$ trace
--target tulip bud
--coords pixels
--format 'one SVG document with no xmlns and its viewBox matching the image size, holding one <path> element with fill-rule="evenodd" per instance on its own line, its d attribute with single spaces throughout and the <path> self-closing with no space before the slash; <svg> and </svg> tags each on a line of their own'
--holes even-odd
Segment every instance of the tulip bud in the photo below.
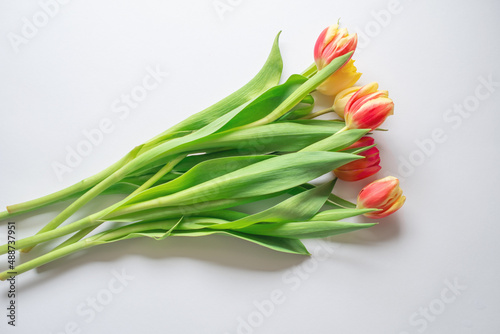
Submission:
<svg viewBox="0 0 500 334">
<path fill-rule="evenodd" d="M 349 35 L 346 28 L 339 29 L 338 23 L 323 30 L 316 42 L 314 50 L 314 57 L 318 71 L 330 63 L 334 59 L 351 51 L 354 51 L 357 45 L 357 34 Z M 345 89 L 355 84 L 361 75 L 354 65 L 354 60 L 350 60 L 338 70 L 316 89 L 323 94 L 332 96 Z"/>
<path fill-rule="evenodd" d="M 358 154 L 365 157 L 364 159 L 356 160 L 346 164 L 334 170 L 334 174 L 340 179 L 346 181 L 357 181 L 373 175 L 381 169 L 379 151 L 375 146 Z M 371 137 L 365 136 L 350 146 L 345 149 L 359 148 L 373 145 L 375 140 Z"/>
<path fill-rule="evenodd" d="M 361 87 L 359 86 L 354 86 L 343 90 L 336 95 L 333 105 L 333 109 L 336 114 L 343 119 L 344 119 L 344 112 L 345 106 L 354 93 L 358 91 Z"/>
<path fill-rule="evenodd" d="M 372 212 L 364 214 L 367 217 L 376 219 L 386 217 L 401 208 L 405 201 L 405 196 L 402 196 L 402 190 L 399 186 L 399 180 L 391 175 L 382 179 L 380 179 L 369 184 L 360 191 L 358 198 L 357 208 L 362 209 L 369 208 L 374 209 L 378 209 L 379 211 Z"/>
<path fill-rule="evenodd" d="M 385 120 L 389 116 L 393 114 L 394 104 L 392 100 L 388 96 L 388 91 L 378 91 L 378 84 L 375 82 L 364 86 L 351 96 L 344 109 L 344 116 L 347 129 L 370 129 L 372 130 L 380 126 Z"/>
</svg>

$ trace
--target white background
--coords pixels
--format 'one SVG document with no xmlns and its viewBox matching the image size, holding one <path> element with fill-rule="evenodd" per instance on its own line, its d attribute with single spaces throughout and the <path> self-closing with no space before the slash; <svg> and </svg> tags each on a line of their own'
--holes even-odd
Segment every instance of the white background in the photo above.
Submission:
<svg viewBox="0 0 500 334">
<path fill-rule="evenodd" d="M 320 241 L 307 241 L 312 258 L 277 253 L 239 240 L 221 237 L 189 239 L 133 240 L 93 249 L 20 276 L 17 283 L 17 327 L 7 326 L 7 285 L 0 284 L 0 333 L 332 333 L 353 334 L 474 333 L 491 334 L 500 332 L 498 245 L 498 139 L 500 88 L 500 48 L 498 40 L 500 3 L 493 1 L 255 1 L 70 1 L 57 9 L 45 23 L 39 1 L 7 1 L 0 3 L 0 207 L 28 200 L 65 187 L 106 167 L 132 148 L 195 112 L 215 102 L 247 82 L 262 66 L 276 32 L 283 30 L 280 44 L 285 64 L 283 78 L 303 70 L 312 62 L 312 49 L 319 31 L 341 18 L 342 25 L 361 36 L 355 57 L 362 84 L 378 80 L 382 89 L 388 89 L 396 105 L 395 114 L 383 125 L 391 131 L 374 134 L 382 155 L 383 170 L 376 177 L 392 174 L 399 177 L 408 202 L 397 214 L 382 220 L 376 228 Z M 53 169 L 54 162 L 65 163 L 68 147 L 75 149 L 85 138 L 83 132 L 93 130 L 107 117 L 114 127 L 72 170 L 59 179 Z M 122 120 L 112 107 L 114 101 L 141 84 L 148 67 L 169 73 L 159 85 Z M 18 238 L 31 235 L 63 206 L 55 206 L 37 215 L 16 217 Z M 340 184 L 338 190 L 352 198 L 368 180 L 350 184 Z M 23 38 L 23 27 L 36 16 L 40 28 Z M 124 272 L 130 279 L 118 284 L 113 275 Z M 5 223 L 0 226 L 1 244 L 7 240 Z M 11 41 L 14 35 L 26 40 L 16 47 Z M 0 257 L 0 267 L 5 270 L 6 257 Z M 99 311 L 90 311 L 93 298 Z M 439 140 L 433 139 L 433 132 L 441 133 Z M 106 203 L 89 205 L 88 211 Z M 282 296 L 271 305 L 270 297 Z M 484 86 L 485 79 L 496 83 Z"/>
</svg>

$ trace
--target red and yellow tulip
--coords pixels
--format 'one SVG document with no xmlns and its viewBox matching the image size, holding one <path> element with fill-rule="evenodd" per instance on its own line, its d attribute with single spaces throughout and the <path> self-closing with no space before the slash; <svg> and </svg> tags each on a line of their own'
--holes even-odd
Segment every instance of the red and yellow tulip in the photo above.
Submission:
<svg viewBox="0 0 500 334">
<path fill-rule="evenodd" d="M 356 49 L 357 43 L 357 34 L 349 35 L 346 28 L 339 29 L 338 23 L 323 30 L 316 42 L 314 50 L 314 58 L 318 70 L 320 70 L 330 63 L 334 59 Z M 361 75 L 354 65 L 354 60 L 351 59 L 341 68 L 333 74 L 316 89 L 323 94 L 333 96 L 337 94 L 341 91 L 355 84 Z"/>
<path fill-rule="evenodd" d="M 380 179 L 369 184 L 361 190 L 358 196 L 357 208 L 362 209 L 368 208 L 380 210 L 378 211 L 365 214 L 367 217 L 376 219 L 386 217 L 401 208 L 405 201 L 406 197 L 402 195 L 402 190 L 399 185 L 399 180 L 391 175 L 382 179 Z"/>
<path fill-rule="evenodd" d="M 394 107 L 394 103 L 388 96 L 388 92 L 384 90 L 380 91 L 378 89 L 378 83 L 374 82 L 362 87 L 350 97 L 344 108 L 344 117 L 347 129 L 370 129 L 372 130 L 380 126 L 385 120 L 389 116 L 393 114 Z"/>
</svg>

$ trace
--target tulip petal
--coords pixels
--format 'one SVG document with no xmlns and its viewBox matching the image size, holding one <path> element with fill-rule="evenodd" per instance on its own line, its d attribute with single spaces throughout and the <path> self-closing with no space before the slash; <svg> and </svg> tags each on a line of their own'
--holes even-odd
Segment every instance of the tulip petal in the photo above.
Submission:
<svg viewBox="0 0 500 334">
<path fill-rule="evenodd" d="M 349 117 L 346 116 L 346 119 L 349 119 L 349 128 L 368 128 L 373 130 L 381 125 L 385 120 L 389 116 L 393 114 L 394 104 L 392 100 L 388 98 L 377 98 L 377 99 L 368 101 L 357 109 L 353 114 L 349 114 Z"/>
<path fill-rule="evenodd" d="M 347 171 L 336 169 L 334 172 L 337 177 L 342 180 L 351 182 L 361 180 L 377 173 L 381 168 L 379 165 L 369 167 L 360 169 L 355 169 Z"/>
</svg>

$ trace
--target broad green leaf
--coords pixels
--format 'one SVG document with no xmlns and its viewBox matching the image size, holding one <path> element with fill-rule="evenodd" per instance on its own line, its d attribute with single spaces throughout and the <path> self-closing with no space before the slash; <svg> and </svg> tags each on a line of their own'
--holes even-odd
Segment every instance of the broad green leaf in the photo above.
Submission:
<svg viewBox="0 0 500 334">
<path fill-rule="evenodd" d="M 247 152 L 242 150 L 233 149 L 231 150 L 217 151 L 217 152 L 201 154 L 196 154 L 188 156 L 173 168 L 175 172 L 185 173 L 186 172 L 195 166 L 205 161 L 213 159 L 240 156 L 251 155 Z"/>
<path fill-rule="evenodd" d="M 223 223 L 227 221 L 214 218 L 204 217 L 187 218 L 183 217 L 178 217 L 174 219 L 155 221 L 147 221 L 135 223 L 102 232 L 90 238 L 90 240 L 95 241 L 111 242 L 134 238 L 140 236 L 149 236 L 159 240 L 163 239 L 171 235 L 175 231 L 189 231 L 200 230 L 204 228 L 208 225 Z"/>
<path fill-rule="evenodd" d="M 132 222 L 140 220 L 160 220 L 169 219 L 181 216 L 196 215 L 201 213 L 230 208 L 245 204 L 256 202 L 281 195 L 283 192 L 274 193 L 266 195 L 243 198 L 239 198 L 223 199 L 214 201 L 210 201 L 181 206 L 164 207 L 160 207 L 146 210 L 138 211 L 123 209 L 117 212 L 113 212 L 102 218 L 102 221 L 111 220 L 109 221 L 128 222 Z"/>
<path fill-rule="evenodd" d="M 328 199 L 328 202 L 341 207 L 344 208 L 355 208 L 356 206 L 357 205 L 344 199 L 334 194 L 331 194 Z"/>
<path fill-rule="evenodd" d="M 304 76 L 294 74 L 284 83 L 271 88 L 254 100 L 218 131 L 221 132 L 245 125 L 253 122 L 265 117 L 275 109 L 305 82 L 308 80 Z"/>
<path fill-rule="evenodd" d="M 308 95 L 288 113 L 279 119 L 278 121 L 289 120 L 294 120 L 305 116 L 312 112 L 312 111 L 314 107 L 314 103 L 315 101 L 313 96 L 312 95 Z"/>
<path fill-rule="evenodd" d="M 249 234 L 263 235 L 276 237 L 293 238 L 301 239 L 308 238 L 321 238 L 366 228 L 376 225 L 377 224 L 359 224 L 346 222 L 330 221 L 307 221 L 305 222 L 273 223 L 260 223 L 249 226 L 240 230 L 242 232 Z"/>
<path fill-rule="evenodd" d="M 266 62 L 260 71 L 253 79 L 240 89 L 208 108 L 190 117 L 171 128 L 167 132 L 172 132 L 188 130 L 197 130 L 209 124 L 216 119 L 243 104 L 253 99 L 274 86 L 278 84 L 281 76 L 283 64 L 279 48 L 279 33 L 274 40 L 271 52 Z"/>
<path fill-rule="evenodd" d="M 191 143 L 184 148 L 190 151 L 202 151 L 216 148 L 221 149 L 234 149 L 246 151 L 251 151 L 255 154 L 277 151 L 282 152 L 296 151 L 330 136 L 339 130 L 340 127 L 329 126 L 307 125 L 291 122 L 279 122 L 255 127 L 228 131 L 211 135 Z"/>
<path fill-rule="evenodd" d="M 336 124 L 331 122 L 311 124 L 293 121 L 269 124 L 245 129 L 231 130 L 220 133 L 216 133 L 183 145 L 182 149 L 187 153 L 204 152 L 212 150 L 225 150 L 213 153 L 189 156 L 182 161 L 179 165 L 179 170 L 185 170 L 197 163 L 213 157 L 224 156 L 252 154 L 265 154 L 271 152 L 287 152 L 296 151 L 332 135 L 343 127 L 341 124 Z M 165 165 L 172 158 L 167 156 L 166 158 L 152 161 L 148 165 L 137 171 L 133 174 L 148 173 L 153 173 Z"/>
<path fill-rule="evenodd" d="M 160 207 L 185 205 L 231 198 L 241 198 L 265 195 L 275 193 L 286 190 L 307 182 L 347 163 L 362 158 L 358 156 L 346 153 L 332 152 L 297 152 L 281 156 L 277 156 L 248 166 L 182 191 L 162 197 L 140 203 L 130 205 L 118 210 L 126 213 L 145 210 Z"/>
<path fill-rule="evenodd" d="M 352 55 L 353 51 L 352 51 L 344 55 L 338 57 L 334 59 L 327 65 L 306 81 L 298 88 L 271 113 L 264 118 L 258 121 L 258 124 L 264 124 L 272 122 L 281 118 L 304 99 L 322 83 L 345 64 L 349 60 Z"/>
<path fill-rule="evenodd" d="M 264 124 L 268 123 L 282 116 L 297 104 L 304 98 L 324 80 L 328 77 L 327 74 L 332 73 L 343 65 L 348 58 L 348 55 L 337 58 L 314 76 L 303 83 L 299 87 L 299 83 L 305 79 L 299 75 L 294 75 L 284 84 L 270 89 L 255 100 L 242 105 L 218 118 L 195 132 L 188 135 L 170 140 L 150 149 L 139 156 L 128 165 L 126 171 L 130 173 L 151 163 L 152 161 L 174 155 L 184 153 L 191 142 L 221 131 L 235 127 L 245 125 L 255 126 L 257 122 Z M 278 89 L 281 95 L 283 93 L 280 89 L 285 90 L 288 97 L 275 108 L 272 102 L 275 98 L 281 101 L 281 96 L 276 93 Z"/>
<path fill-rule="evenodd" d="M 332 190 L 334 183 L 330 182 L 315 188 L 305 191 L 287 199 L 270 208 L 252 215 L 247 216 L 238 220 L 219 225 L 214 225 L 209 228 L 215 229 L 239 229 L 261 222 L 282 222 L 303 221 L 308 220 L 314 216 L 321 208 L 324 204 Z"/>
<path fill-rule="evenodd" d="M 145 190 L 134 196 L 123 205 L 128 205 L 153 199 L 162 196 L 164 196 L 178 192 L 211 180 L 261 161 L 272 158 L 270 155 L 265 156 L 260 155 L 256 156 L 245 156 L 218 158 L 202 162 L 191 169 L 181 176 L 169 182 Z"/>
<path fill-rule="evenodd" d="M 290 123 L 319 126 L 333 127 L 338 130 L 334 131 L 336 132 L 340 130 L 345 127 L 345 122 L 343 122 L 335 120 L 331 120 L 311 119 L 297 119 L 295 120 L 287 120 L 284 122 Z M 283 121 L 278 121 L 281 122 Z"/>
<path fill-rule="evenodd" d="M 145 223 L 138 223 L 132 224 L 112 230 L 104 232 L 88 238 L 89 242 L 95 245 L 108 243 L 141 237 L 148 237 L 157 240 L 161 240 L 169 236 L 188 236 L 192 237 L 219 234 L 227 235 L 239 238 L 277 251 L 296 254 L 309 255 L 305 247 L 300 240 L 254 235 L 249 235 L 244 233 L 232 231 L 217 231 L 200 229 L 192 230 L 184 230 L 180 228 L 184 224 L 184 219 L 168 220 L 168 221 Z M 200 218 L 197 220 L 200 224 L 204 221 L 210 221 L 210 219 Z M 196 219 L 192 219 L 192 223 L 196 223 Z"/>
<path fill-rule="evenodd" d="M 357 148 L 349 149 L 345 149 L 341 151 L 343 152 L 355 154 L 358 154 L 371 148 L 376 146 L 375 144 L 374 145 L 366 146 Z"/>
<path fill-rule="evenodd" d="M 345 148 L 357 141 L 366 134 L 370 130 L 364 129 L 353 129 L 339 132 L 338 132 L 329 137 L 328 137 L 310 145 L 300 151 L 325 151 L 323 150 L 332 151 L 337 151 Z"/>
<path fill-rule="evenodd" d="M 338 196 L 333 194 L 329 194 L 326 204 L 332 207 L 337 208 L 356 208 L 356 204 L 350 202 Z M 315 187 L 314 185 L 307 183 L 301 185 L 295 189 L 292 190 L 292 193 L 296 193 L 297 191 L 301 191 L 301 189 L 311 189 Z"/>
<path fill-rule="evenodd" d="M 310 219 L 316 221 L 326 221 L 339 220 L 360 215 L 371 212 L 377 211 L 373 209 L 351 209 L 343 208 L 341 209 L 337 209 L 327 210 L 320 212 Z"/>
<path fill-rule="evenodd" d="M 198 217 L 196 216 L 215 218 L 223 220 L 232 221 L 240 219 L 244 217 L 248 216 L 248 214 L 237 211 L 231 210 L 214 210 L 212 211 L 207 211 L 192 215 L 192 217 Z"/>
<path fill-rule="evenodd" d="M 244 109 L 245 105 L 242 105 L 227 113 L 208 124 L 202 128 L 183 137 L 171 139 L 152 148 L 138 156 L 127 165 L 127 172 L 132 173 L 137 170 L 151 164 L 154 160 L 179 155 L 184 152 L 183 149 L 183 145 L 212 134 L 222 127 L 236 115 Z"/>
</svg>

